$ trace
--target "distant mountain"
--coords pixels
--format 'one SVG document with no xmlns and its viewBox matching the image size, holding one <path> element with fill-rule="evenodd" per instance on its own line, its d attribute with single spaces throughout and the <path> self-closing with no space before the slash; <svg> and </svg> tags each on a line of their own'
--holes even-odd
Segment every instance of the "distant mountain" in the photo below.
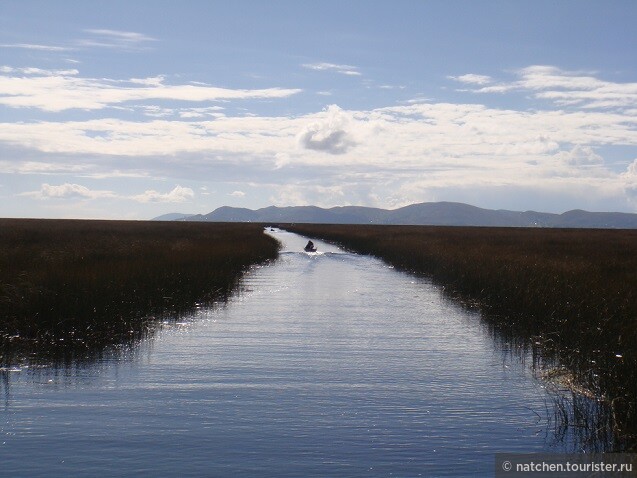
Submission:
<svg viewBox="0 0 637 478">
<path fill-rule="evenodd" d="M 637 229 L 637 214 L 610 212 L 591 212 L 575 210 L 559 214 L 525 211 L 494 210 L 481 208 L 462 203 L 448 202 L 430 202 L 411 205 L 393 210 L 353 206 L 337 207 L 326 209 L 313 206 L 279 207 L 272 206 L 256 210 L 228 207 L 221 207 L 205 215 L 198 215 L 177 219 L 189 221 L 235 222 L 284 223 L 372 224 L 419 225 L 478 226 L 507 227 L 555 227 L 578 228 L 614 228 Z"/>
<path fill-rule="evenodd" d="M 171 221 L 180 220 L 188 217 L 192 217 L 194 215 L 190 214 L 174 213 L 168 213 L 170 214 L 166 214 L 150 219 L 153 221 Z"/>
</svg>

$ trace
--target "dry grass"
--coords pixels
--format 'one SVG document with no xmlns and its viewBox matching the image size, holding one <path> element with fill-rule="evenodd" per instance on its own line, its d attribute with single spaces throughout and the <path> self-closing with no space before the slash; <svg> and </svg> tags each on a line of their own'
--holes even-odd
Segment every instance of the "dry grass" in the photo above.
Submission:
<svg viewBox="0 0 637 478">
<path fill-rule="evenodd" d="M 222 300 L 236 284 L 243 271 L 251 265 L 275 258 L 279 245 L 257 225 L 172 222 L 157 222 L 2 219 L 0 223 L 0 335 L 5 353 L 12 345 L 30 343 L 36 345 L 70 343 L 90 346 L 113 342 L 140 331 L 152 315 L 180 312 L 192 308 L 195 303 Z"/>
<path fill-rule="evenodd" d="M 428 276 L 443 286 L 449 293 L 479 306 L 485 313 L 485 318 L 507 334 L 523 338 L 538 350 L 545 359 L 559 362 L 568 368 L 582 385 L 613 405 L 617 430 L 621 435 L 635 435 L 637 431 L 637 230 L 537 229 L 403 226 L 358 226 L 296 225 L 285 228 L 305 235 L 336 242 L 351 250 L 377 256 L 401 269 Z"/>
</svg>

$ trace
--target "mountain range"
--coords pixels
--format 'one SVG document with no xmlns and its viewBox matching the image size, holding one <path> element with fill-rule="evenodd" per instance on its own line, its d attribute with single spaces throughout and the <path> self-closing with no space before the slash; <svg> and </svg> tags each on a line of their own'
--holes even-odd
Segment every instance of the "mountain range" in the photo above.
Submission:
<svg viewBox="0 0 637 478">
<path fill-rule="evenodd" d="M 573 210 L 560 214 L 531 211 L 491 210 L 462 203 L 448 202 L 429 202 L 415 204 L 392 210 L 355 206 L 332 207 L 327 209 L 314 206 L 279 207 L 271 206 L 255 210 L 224 206 L 204 215 L 168 214 L 154 220 L 169 220 L 223 222 L 296 223 L 363 224 L 423 225 L 512 227 L 544 227 L 637 229 L 637 214 L 613 212 L 590 212 L 582 210 Z"/>
</svg>

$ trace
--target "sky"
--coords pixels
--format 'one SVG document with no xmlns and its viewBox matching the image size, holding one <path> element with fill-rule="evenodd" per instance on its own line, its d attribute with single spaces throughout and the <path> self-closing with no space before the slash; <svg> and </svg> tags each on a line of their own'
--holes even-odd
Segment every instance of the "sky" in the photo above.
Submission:
<svg viewBox="0 0 637 478">
<path fill-rule="evenodd" d="M 71 0 L 0 0 L 0 217 L 146 219 L 173 212 L 205 214 L 221 206 L 249 207 L 312 205 L 324 207 L 358 205 L 392 209 L 418 202 L 455 201 L 492 209 L 531 210 L 561 213 L 570 210 L 637 212 L 637 3 L 633 0 L 390 0 L 308 1 L 110 0 L 106 2 Z"/>
</svg>

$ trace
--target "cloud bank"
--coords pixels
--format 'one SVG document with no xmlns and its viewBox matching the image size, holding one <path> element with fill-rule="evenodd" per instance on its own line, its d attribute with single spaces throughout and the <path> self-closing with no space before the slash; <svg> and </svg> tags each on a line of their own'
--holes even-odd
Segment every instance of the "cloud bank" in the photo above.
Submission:
<svg viewBox="0 0 637 478">
<path fill-rule="evenodd" d="M 22 193 L 21 196 L 30 197 L 41 200 L 71 200 L 75 199 L 88 200 L 94 200 L 107 198 L 112 199 L 118 199 L 131 200 L 142 203 L 180 203 L 192 200 L 195 197 L 194 190 L 178 185 L 172 190 L 166 193 L 162 193 L 155 190 L 147 190 L 141 194 L 130 196 L 118 194 L 112 191 L 102 190 L 92 190 L 85 186 L 79 184 L 69 183 L 54 185 L 43 183 L 38 191 L 31 191 Z"/>
<path fill-rule="evenodd" d="M 144 175 L 178 181 L 198 181 L 203 178 L 254 185 L 272 191 L 270 199 L 279 204 L 313 202 L 318 205 L 357 204 L 388 206 L 452 197 L 470 199 L 472 194 L 506 195 L 514 191 L 527 191 L 529 196 L 569 195 L 585 202 L 590 197 L 635 205 L 637 167 L 634 156 L 620 168 L 609 164 L 606 147 L 637 147 L 637 84 L 606 81 L 590 73 L 570 72 L 547 66 L 532 66 L 516 71 L 511 81 L 470 73 L 449 78 L 473 98 L 522 93 L 539 101 L 540 107 L 529 109 L 506 109 L 478 103 L 450 103 L 421 100 L 365 110 L 344 109 L 334 104 L 319 111 L 293 115 L 228 116 L 222 106 L 206 104 L 210 101 L 252 99 L 281 100 L 301 92 L 297 89 L 230 90 L 197 84 L 168 85 L 163 77 L 120 80 L 81 78 L 76 70 L 44 70 L 7 67 L 0 68 L 0 103 L 18 109 L 36 108 L 54 113 L 74 108 L 96 112 L 125 103 L 143 116 L 134 121 L 105 115 L 83 120 L 56 119 L 0 123 L 0 149 L 29 152 L 29 160 L 12 159 L 11 170 L 23 174 L 37 171 L 55 174 L 64 172 L 93 178 Z M 150 189 L 127 198 L 146 203 L 191 201 L 195 196 L 191 188 L 178 186 L 166 193 Z M 61 186 L 49 186 L 37 192 L 42 197 L 97 197 L 71 180 Z M 240 201 L 243 187 L 234 187 L 226 193 Z M 199 103 L 188 107 L 163 105 L 162 101 Z M 348 65 L 317 64 L 315 69 L 331 70 Z"/>
</svg>

